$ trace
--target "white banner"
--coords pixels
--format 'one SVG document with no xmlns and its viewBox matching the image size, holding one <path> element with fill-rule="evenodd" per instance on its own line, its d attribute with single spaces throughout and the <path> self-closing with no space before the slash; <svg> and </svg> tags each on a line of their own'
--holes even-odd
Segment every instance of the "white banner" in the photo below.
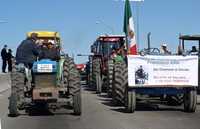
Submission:
<svg viewBox="0 0 200 129">
<path fill-rule="evenodd" d="M 131 55 L 129 56 L 128 57 L 128 82 L 130 87 L 143 87 L 141 86 L 157 87 L 162 86 L 160 87 L 167 86 L 173 87 L 178 86 L 198 86 L 198 56 L 145 56 Z"/>
</svg>

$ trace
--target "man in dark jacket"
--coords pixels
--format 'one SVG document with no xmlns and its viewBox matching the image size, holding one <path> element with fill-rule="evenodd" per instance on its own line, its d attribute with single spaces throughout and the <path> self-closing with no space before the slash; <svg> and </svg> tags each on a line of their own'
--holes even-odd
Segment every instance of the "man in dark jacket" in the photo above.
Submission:
<svg viewBox="0 0 200 129">
<path fill-rule="evenodd" d="M 12 50 L 10 49 L 8 49 L 7 57 L 8 69 L 9 72 L 12 72 L 12 64 L 13 62 L 12 61 L 14 57 L 12 54 Z"/>
<path fill-rule="evenodd" d="M 36 43 L 35 43 L 37 39 L 37 35 L 36 33 L 32 33 L 29 39 L 28 37 L 26 40 L 22 41 L 22 43 L 18 46 L 16 54 L 16 63 L 18 64 L 23 63 L 24 65 L 30 69 L 32 68 L 34 61 L 36 61 L 37 57 L 39 54 L 39 53 Z"/>
<path fill-rule="evenodd" d="M 32 68 L 33 64 L 36 60 L 39 54 L 39 52 L 38 48 L 36 44 L 36 39 L 37 41 L 38 35 L 36 33 L 32 33 L 30 37 L 23 41 L 22 42 L 18 47 L 17 49 L 16 56 L 16 63 L 19 64 L 25 64 L 23 65 L 29 69 L 33 69 Z M 32 70 L 31 70 L 32 80 L 31 79 L 31 84 L 34 85 L 34 78 Z M 22 98 L 23 100 L 23 97 Z"/>
<path fill-rule="evenodd" d="M 3 63 L 2 66 L 2 72 L 5 73 L 6 73 L 5 69 L 6 71 L 7 61 L 7 45 L 4 45 L 4 47 L 1 52 L 2 62 Z"/>
</svg>

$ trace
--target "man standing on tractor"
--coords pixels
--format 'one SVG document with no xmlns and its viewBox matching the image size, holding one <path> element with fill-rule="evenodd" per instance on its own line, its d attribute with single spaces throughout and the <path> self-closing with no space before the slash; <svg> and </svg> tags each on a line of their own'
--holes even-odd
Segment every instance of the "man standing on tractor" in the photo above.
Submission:
<svg viewBox="0 0 200 129">
<path fill-rule="evenodd" d="M 167 46 L 168 45 L 164 43 L 164 44 L 161 45 L 161 51 L 160 49 L 161 54 L 166 55 L 171 55 L 171 53 L 168 49 Z"/>
<path fill-rule="evenodd" d="M 28 68 L 31 69 L 35 60 L 36 60 L 38 55 L 39 55 L 39 53 L 36 43 L 37 38 L 38 38 L 36 33 L 32 33 L 29 39 L 28 37 L 26 40 L 22 41 L 22 43 L 18 46 L 16 54 L 16 63 L 18 64 L 22 63 L 23 64 Z"/>
<path fill-rule="evenodd" d="M 36 42 L 38 38 L 38 37 L 37 33 L 32 33 L 31 36 L 26 39 L 27 40 L 22 41 L 22 43 L 18 46 L 16 54 L 16 63 L 19 64 L 23 64 L 26 68 L 31 69 L 32 69 L 33 63 L 37 60 L 37 58 L 39 55 L 39 50 L 36 44 Z M 31 80 L 32 85 L 34 81 L 34 77 L 32 75 L 32 70 L 31 71 L 32 81 Z"/>
</svg>

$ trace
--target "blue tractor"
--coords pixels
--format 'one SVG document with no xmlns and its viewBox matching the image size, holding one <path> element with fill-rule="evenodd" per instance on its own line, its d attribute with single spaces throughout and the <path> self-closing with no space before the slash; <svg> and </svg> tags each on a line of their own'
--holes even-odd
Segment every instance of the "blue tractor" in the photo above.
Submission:
<svg viewBox="0 0 200 129">
<path fill-rule="evenodd" d="M 38 31 L 40 32 L 28 32 L 28 37 L 33 33 L 37 33 L 39 40 L 40 44 L 46 48 L 51 49 L 56 49 L 58 53 L 57 58 L 51 58 L 47 56 L 51 54 L 50 53 L 45 56 L 40 56 L 38 60 L 33 65 L 32 69 L 28 69 L 22 64 L 18 64 L 14 66 L 14 70 L 11 74 L 11 94 L 9 98 L 9 116 L 16 116 L 20 115 L 20 111 L 23 110 L 29 111 L 35 107 L 41 105 L 49 110 L 54 111 L 61 108 L 66 108 L 71 107 L 73 110 L 75 115 L 81 115 L 81 89 L 80 76 L 78 71 L 72 58 L 65 54 L 61 54 L 61 46 L 59 34 L 56 32 L 44 32 Z M 53 46 L 52 48 L 47 46 L 50 41 Z M 43 49 L 40 49 L 41 53 L 43 52 Z M 52 50 L 48 51 L 51 52 Z"/>
</svg>

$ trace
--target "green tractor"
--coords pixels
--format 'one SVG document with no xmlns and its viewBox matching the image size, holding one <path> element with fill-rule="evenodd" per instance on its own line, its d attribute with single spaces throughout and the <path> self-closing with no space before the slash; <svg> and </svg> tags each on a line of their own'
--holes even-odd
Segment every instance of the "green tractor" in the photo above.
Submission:
<svg viewBox="0 0 200 129">
<path fill-rule="evenodd" d="M 14 117 L 20 115 L 20 111 L 24 110 L 27 111 L 31 110 L 35 106 L 41 105 L 49 110 L 54 111 L 58 109 L 71 107 L 73 110 L 75 115 L 81 115 L 81 89 L 80 76 L 78 71 L 72 58 L 65 54 L 61 54 L 61 42 L 60 38 L 59 33 L 55 32 L 44 32 L 38 31 L 40 32 L 29 32 L 27 35 L 29 38 L 32 33 L 38 33 L 38 40 L 42 46 L 45 46 L 45 41 L 51 42 L 59 53 L 59 59 L 55 60 L 50 59 L 43 57 L 34 63 L 31 70 L 27 68 L 22 64 L 18 64 L 14 66 L 14 70 L 11 74 L 11 94 L 9 98 L 9 116 Z M 33 77 L 35 79 L 32 81 Z"/>
</svg>

